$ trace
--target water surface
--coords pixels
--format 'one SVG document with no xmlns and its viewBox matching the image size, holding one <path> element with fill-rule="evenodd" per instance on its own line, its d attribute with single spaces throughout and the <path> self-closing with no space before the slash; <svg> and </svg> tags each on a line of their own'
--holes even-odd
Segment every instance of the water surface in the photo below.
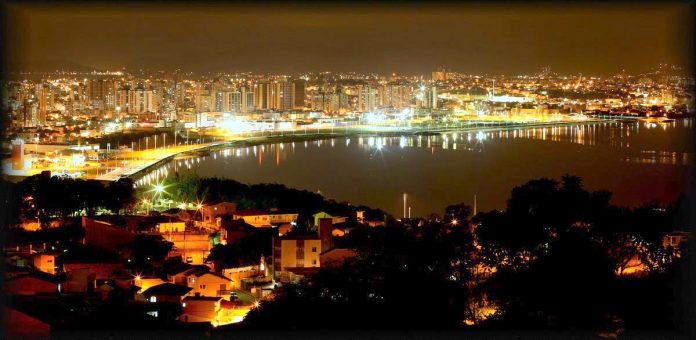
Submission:
<svg viewBox="0 0 696 340">
<path fill-rule="evenodd" d="M 633 121 L 495 131 L 452 132 L 436 136 L 374 137 L 345 137 L 315 141 L 271 144 L 218 150 L 207 156 L 173 160 L 139 182 L 145 184 L 156 181 L 158 176 L 172 176 L 175 171 L 182 172 L 194 171 L 204 177 L 214 176 L 231 178 L 246 183 L 273 182 L 321 193 L 328 198 L 381 208 L 397 216 L 403 213 L 403 193 L 407 193 L 407 206 L 411 207 L 411 216 L 424 216 L 432 212 L 441 213 L 446 205 L 461 202 L 472 204 L 476 193 L 478 210 L 503 209 L 512 188 L 530 179 L 543 177 L 558 178 L 567 172 L 582 177 L 587 188 L 593 190 L 604 189 L 614 192 L 612 203 L 633 206 L 652 200 L 672 202 L 686 189 L 689 169 L 694 165 L 693 120 L 682 120 L 671 123 L 656 125 Z"/>
</svg>

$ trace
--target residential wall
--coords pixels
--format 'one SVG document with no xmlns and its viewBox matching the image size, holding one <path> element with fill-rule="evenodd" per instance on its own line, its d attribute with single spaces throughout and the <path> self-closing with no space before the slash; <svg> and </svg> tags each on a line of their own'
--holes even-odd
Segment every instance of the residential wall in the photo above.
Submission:
<svg viewBox="0 0 696 340">
<path fill-rule="evenodd" d="M 164 222 L 166 223 L 162 223 L 158 224 L 158 229 L 160 233 L 177 232 L 184 232 L 186 227 L 184 222 Z"/>
<path fill-rule="evenodd" d="M 284 239 L 276 238 L 274 241 L 274 267 L 275 277 L 282 275 L 286 268 L 303 267 L 320 267 L 321 239 Z"/>
<path fill-rule="evenodd" d="M 5 293 L 11 295 L 30 295 L 52 293 L 58 293 L 58 284 L 42 280 L 29 276 L 25 277 L 19 278 L 5 282 L 4 289 Z"/>
<path fill-rule="evenodd" d="M 55 256 L 51 254 L 38 254 L 34 256 L 34 267 L 43 272 L 51 274 L 56 274 L 56 269 Z"/>
<path fill-rule="evenodd" d="M 187 285 L 193 289 L 186 295 L 193 296 L 197 295 L 211 297 L 218 296 L 227 296 L 232 287 L 230 281 L 210 273 L 207 273 L 197 277 L 194 275 L 188 276 Z"/>
<path fill-rule="evenodd" d="M 132 242 L 135 235 L 127 230 L 120 228 L 109 223 L 95 220 L 86 217 L 82 217 L 82 225 L 85 230 L 85 243 L 104 250 L 117 252 L 119 246 Z"/>
</svg>

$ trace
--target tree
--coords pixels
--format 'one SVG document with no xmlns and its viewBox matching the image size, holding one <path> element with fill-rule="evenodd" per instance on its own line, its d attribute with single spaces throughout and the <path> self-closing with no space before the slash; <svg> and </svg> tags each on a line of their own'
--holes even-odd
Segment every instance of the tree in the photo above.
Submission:
<svg viewBox="0 0 696 340">
<path fill-rule="evenodd" d="M 133 186 L 133 180 L 129 178 L 122 178 L 118 180 L 110 183 L 106 190 L 108 194 L 106 200 L 106 208 L 119 215 L 122 210 L 130 210 L 135 206 L 136 202 L 135 190 Z"/>
<path fill-rule="evenodd" d="M 445 221 L 454 225 L 463 225 L 465 226 L 469 224 L 469 218 L 471 215 L 471 208 L 467 205 L 463 203 L 451 205 L 445 208 L 445 214 L 444 212 Z"/>
<path fill-rule="evenodd" d="M 553 243 L 548 253 L 530 263 L 529 269 L 517 272 L 506 270 L 494 276 L 486 285 L 493 298 L 505 305 L 510 310 L 519 312 L 505 317 L 503 323 L 510 322 L 515 324 L 527 322 L 541 322 L 551 327 L 570 328 L 595 329 L 603 324 L 605 315 L 610 311 L 610 300 L 615 288 L 615 279 L 612 264 L 602 247 L 592 241 L 583 233 L 572 232 L 564 235 Z"/>
</svg>

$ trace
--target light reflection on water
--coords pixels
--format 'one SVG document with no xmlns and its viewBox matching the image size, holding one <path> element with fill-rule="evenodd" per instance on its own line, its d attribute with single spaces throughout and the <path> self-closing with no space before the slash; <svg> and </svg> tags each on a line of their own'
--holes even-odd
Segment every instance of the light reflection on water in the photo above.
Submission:
<svg viewBox="0 0 696 340">
<path fill-rule="evenodd" d="M 470 157 L 488 157 L 494 166 L 498 158 L 515 158 L 524 156 L 550 162 L 571 152 L 582 152 L 583 157 L 603 157 L 607 160 L 592 159 L 598 172 L 606 163 L 609 171 L 621 170 L 620 164 L 633 164 L 643 167 L 652 165 L 679 166 L 693 165 L 693 151 L 670 139 L 673 134 L 691 136 L 692 119 L 662 124 L 649 124 L 639 121 L 629 121 L 514 129 L 497 131 L 485 131 L 449 132 L 436 135 L 382 136 L 353 136 L 311 141 L 287 142 L 262 145 L 233 147 L 214 151 L 199 156 L 182 156 L 150 172 L 136 181 L 136 185 L 149 185 L 179 172 L 195 171 L 204 176 L 228 177 L 233 179 L 250 178 L 254 182 L 279 182 L 293 186 L 277 179 L 281 177 L 309 177 L 310 182 L 312 176 L 322 177 L 331 176 L 350 177 L 354 175 L 350 168 L 330 169 L 339 173 L 325 174 L 319 169 L 327 166 L 320 163 L 330 155 L 332 159 L 344 154 L 354 167 L 373 159 L 380 159 L 385 169 L 391 169 L 390 159 L 397 157 L 404 158 L 424 149 L 430 157 L 428 162 L 437 162 L 435 155 L 443 155 L 453 152 L 463 154 L 468 161 L 455 161 L 450 167 L 472 172 L 465 167 L 479 162 Z M 574 166 L 564 170 L 562 165 L 555 165 L 553 170 L 576 173 Z M 231 160 L 243 165 L 236 171 L 230 171 Z M 291 164 L 293 171 L 285 168 L 286 162 L 295 163 L 300 161 L 313 164 Z M 330 190 L 320 189 L 340 196 L 341 187 Z M 484 175 L 475 175 L 473 181 L 488 181 Z M 511 150 L 527 144 L 524 154 Z M 528 178 L 542 175 L 530 170 Z M 549 151 L 544 154 L 533 154 L 536 149 Z M 359 186 L 363 178 L 356 178 L 353 182 Z M 381 187 L 364 189 L 380 192 Z M 420 160 L 411 166 L 417 167 L 422 164 Z M 498 176 L 506 176 L 505 171 L 499 171 Z M 511 187 L 501 189 L 508 193 Z M 429 183 L 424 183 L 420 186 L 428 187 Z M 268 166 L 278 170 L 268 170 Z M 479 153 L 485 156 L 472 156 Z M 439 156 L 444 159 L 451 156 Z M 302 156 L 296 155 L 301 150 Z M 248 160 L 253 160 L 253 167 Z"/>
</svg>

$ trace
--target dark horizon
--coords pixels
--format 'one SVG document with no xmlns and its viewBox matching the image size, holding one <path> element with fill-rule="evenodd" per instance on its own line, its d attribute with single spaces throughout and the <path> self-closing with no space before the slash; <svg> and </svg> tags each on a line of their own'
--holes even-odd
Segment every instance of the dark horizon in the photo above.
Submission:
<svg viewBox="0 0 696 340">
<path fill-rule="evenodd" d="M 688 74 L 692 67 L 693 22 L 691 16 L 693 3 L 671 3 L 661 4 L 540 4 L 530 3 L 514 5 L 490 4 L 384 4 L 368 6 L 331 5 L 311 6 L 305 3 L 240 5 L 236 4 L 171 5 L 167 4 L 112 4 L 88 5 L 35 3 L 6 5 L 5 50 L 8 71 L 41 72 L 63 69 L 136 70 L 140 68 L 169 71 L 177 68 L 196 73 L 216 72 L 297 73 L 326 71 L 388 74 L 427 75 L 439 66 L 467 74 L 500 74 L 513 75 L 534 73 L 546 66 L 561 74 L 610 75 L 624 70 L 632 74 L 646 72 L 660 64 L 680 65 Z"/>
</svg>

